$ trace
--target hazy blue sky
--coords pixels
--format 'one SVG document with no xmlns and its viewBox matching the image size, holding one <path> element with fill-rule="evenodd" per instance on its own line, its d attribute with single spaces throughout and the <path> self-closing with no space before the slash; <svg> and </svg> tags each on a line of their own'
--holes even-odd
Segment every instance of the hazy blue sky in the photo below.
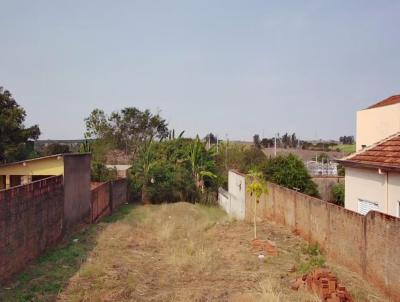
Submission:
<svg viewBox="0 0 400 302">
<path fill-rule="evenodd" d="M 43 133 L 42 138 L 64 139 L 82 137 L 84 129 L 84 117 L 97 107 L 109 112 L 127 106 L 160 110 L 172 127 L 192 135 L 198 133 L 203 135 L 209 131 L 236 139 L 250 139 L 255 132 L 271 137 L 274 132 L 294 131 L 304 138 L 336 138 L 340 135 L 355 134 L 355 111 L 400 91 L 400 1 L 216 1 L 150 1 L 16 1 L 0 1 L 0 85 L 11 91 L 18 102 L 28 111 L 28 123 L 39 123 Z"/>
</svg>

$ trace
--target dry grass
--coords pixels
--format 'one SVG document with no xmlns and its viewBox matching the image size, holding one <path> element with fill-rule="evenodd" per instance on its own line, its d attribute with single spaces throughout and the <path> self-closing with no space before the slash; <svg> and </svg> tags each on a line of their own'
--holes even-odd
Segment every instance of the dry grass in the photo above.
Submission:
<svg viewBox="0 0 400 302">
<path fill-rule="evenodd" d="M 260 262 L 255 254 L 250 251 L 250 241 L 252 237 L 252 226 L 245 223 L 231 220 L 219 209 L 184 203 L 177 203 L 168 205 L 135 207 L 124 219 L 107 225 L 97 238 L 97 245 L 86 262 L 59 296 L 58 301 L 286 301 L 319 301 L 316 297 L 306 292 L 298 292 L 290 290 L 290 281 L 300 273 L 290 272 L 290 268 L 308 260 L 310 256 L 304 253 L 304 243 L 281 227 L 265 223 L 259 225 L 259 238 L 274 240 L 279 248 L 279 257 L 268 256 L 265 262 Z M 351 282 L 352 290 L 356 291 L 364 288 L 362 280 L 356 278 Z M 376 295 L 372 289 L 367 289 L 372 295 Z"/>
</svg>

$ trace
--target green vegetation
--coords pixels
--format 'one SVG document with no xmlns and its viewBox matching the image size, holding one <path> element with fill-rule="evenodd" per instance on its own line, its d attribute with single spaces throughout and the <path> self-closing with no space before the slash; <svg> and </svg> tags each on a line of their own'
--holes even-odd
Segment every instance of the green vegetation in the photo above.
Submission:
<svg viewBox="0 0 400 302">
<path fill-rule="evenodd" d="M 3 90 L 3 87 L 0 87 L 0 163 L 22 160 L 36 157 L 37 155 L 34 151 L 32 140 L 36 140 L 40 136 L 40 130 L 37 124 L 27 128 L 24 124 L 26 113 L 24 109 L 17 103 L 8 90 Z"/>
<path fill-rule="evenodd" d="M 333 196 L 335 204 L 342 206 L 344 206 L 345 194 L 345 185 L 342 183 L 338 183 L 332 187 L 331 192 Z"/>
<path fill-rule="evenodd" d="M 350 154 L 356 152 L 356 145 L 354 144 L 342 144 L 344 145 L 339 145 L 333 146 L 332 145 L 331 150 L 335 151 L 344 152 L 342 153 Z"/>
<path fill-rule="evenodd" d="M 299 191 L 312 196 L 319 196 L 317 186 L 312 180 L 303 162 L 299 158 L 292 154 L 290 154 L 286 156 L 279 156 L 268 159 L 265 163 L 261 168 L 261 172 L 262 171 L 266 180 L 276 183 L 285 187 Z"/>
<path fill-rule="evenodd" d="M 112 169 L 108 168 L 103 164 L 98 162 L 93 162 L 91 165 L 91 181 L 96 182 L 105 182 L 118 179 L 117 178 L 117 173 L 116 169 Z"/>
<path fill-rule="evenodd" d="M 298 268 L 299 272 L 303 274 L 307 274 L 315 269 L 320 267 L 324 267 L 326 263 L 326 261 L 320 250 L 319 246 L 317 244 L 313 245 L 309 245 L 303 248 L 303 252 L 306 256 L 306 260 L 301 262 Z"/>
</svg>

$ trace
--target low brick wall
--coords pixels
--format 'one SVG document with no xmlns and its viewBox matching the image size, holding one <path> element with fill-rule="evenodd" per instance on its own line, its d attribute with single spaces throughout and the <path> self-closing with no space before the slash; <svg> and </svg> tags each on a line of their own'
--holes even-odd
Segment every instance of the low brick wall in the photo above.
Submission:
<svg viewBox="0 0 400 302">
<path fill-rule="evenodd" d="M 27 263 L 41 254 L 44 250 L 53 245 L 62 237 L 63 229 L 64 193 L 63 181 L 62 176 L 56 176 L 31 183 L 27 185 L 16 187 L 12 189 L 0 191 L 0 281 L 5 280 L 15 273 L 24 268 Z"/>
<path fill-rule="evenodd" d="M 116 209 L 117 208 L 121 205 L 127 202 L 127 180 L 128 179 L 124 178 L 123 179 L 119 179 L 111 182 L 112 202 L 112 209 Z"/>
<path fill-rule="evenodd" d="M 370 212 L 365 216 L 326 202 L 274 184 L 268 184 L 270 194 L 262 196 L 257 207 L 257 216 L 262 219 L 272 220 L 289 227 L 311 243 L 318 243 L 325 252 L 328 257 L 360 274 L 372 284 L 380 288 L 394 301 L 400 301 L 400 219 L 377 212 Z M 246 220 L 253 221 L 253 201 L 247 193 L 246 200 Z"/>
</svg>

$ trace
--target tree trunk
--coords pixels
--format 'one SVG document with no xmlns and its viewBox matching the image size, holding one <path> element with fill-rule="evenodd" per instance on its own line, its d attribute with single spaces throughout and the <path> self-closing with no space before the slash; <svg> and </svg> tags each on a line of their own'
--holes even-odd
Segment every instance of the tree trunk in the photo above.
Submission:
<svg viewBox="0 0 400 302">
<path fill-rule="evenodd" d="M 145 204 L 150 204 L 150 202 L 147 190 L 147 185 L 145 184 L 143 184 L 141 194 L 142 203 Z"/>
</svg>

